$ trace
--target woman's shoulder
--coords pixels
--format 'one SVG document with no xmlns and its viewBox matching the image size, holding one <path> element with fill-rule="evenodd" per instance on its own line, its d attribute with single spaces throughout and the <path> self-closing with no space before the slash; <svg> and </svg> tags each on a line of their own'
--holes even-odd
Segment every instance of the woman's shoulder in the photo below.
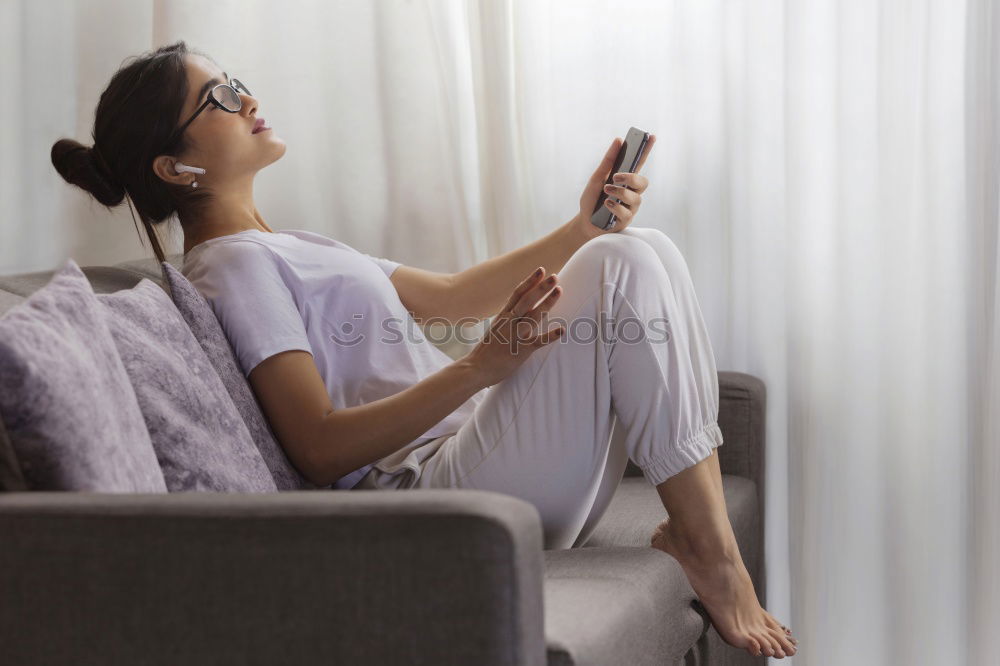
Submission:
<svg viewBox="0 0 1000 666">
<path fill-rule="evenodd" d="M 314 231 L 298 229 L 281 230 L 279 233 L 291 236 L 299 240 L 314 244 L 328 246 L 351 251 L 356 251 L 354 248 L 344 242 Z"/>
<path fill-rule="evenodd" d="M 275 252 L 267 243 L 250 236 L 241 236 L 230 238 L 219 238 L 207 245 L 196 246 L 184 256 L 182 265 L 184 273 L 208 267 L 233 269 L 240 268 L 249 263 L 273 260 Z"/>
<path fill-rule="evenodd" d="M 280 252 L 276 252 L 270 245 L 248 237 L 243 237 L 214 244 L 193 256 L 186 256 L 182 264 L 182 272 L 188 280 L 199 287 L 204 286 L 215 285 L 219 287 L 216 291 L 220 294 L 227 290 L 222 285 L 232 288 L 253 289 L 263 284 L 282 283 L 287 284 L 294 282 L 293 271 Z"/>
</svg>

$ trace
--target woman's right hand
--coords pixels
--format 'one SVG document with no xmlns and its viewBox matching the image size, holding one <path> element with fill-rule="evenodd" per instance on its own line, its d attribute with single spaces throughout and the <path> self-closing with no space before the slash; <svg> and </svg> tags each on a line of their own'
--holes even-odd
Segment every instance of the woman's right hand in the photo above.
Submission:
<svg viewBox="0 0 1000 666">
<path fill-rule="evenodd" d="M 514 372 L 535 350 L 560 338 L 565 332 L 565 326 L 555 326 L 545 331 L 540 331 L 542 315 L 550 309 L 559 297 L 562 289 L 555 274 L 546 277 L 544 266 L 536 270 L 517 286 L 501 312 L 492 320 L 490 328 L 476 347 L 465 358 L 479 370 L 484 386 L 492 386 Z"/>
</svg>

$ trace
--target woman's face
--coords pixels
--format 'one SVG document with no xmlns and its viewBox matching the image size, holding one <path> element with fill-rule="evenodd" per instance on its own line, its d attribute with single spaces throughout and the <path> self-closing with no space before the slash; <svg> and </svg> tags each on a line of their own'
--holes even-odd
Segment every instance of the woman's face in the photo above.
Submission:
<svg viewBox="0 0 1000 666">
<path fill-rule="evenodd" d="M 186 165 L 206 169 L 206 174 L 183 173 L 176 175 L 172 170 L 174 160 L 167 156 L 160 156 L 154 163 L 154 169 L 160 177 L 171 182 L 185 184 L 196 178 L 201 186 L 216 190 L 245 185 L 259 170 L 281 158 L 286 150 L 286 143 L 278 137 L 274 129 L 251 133 L 259 118 L 259 104 L 255 97 L 239 91 L 242 102 L 241 111 L 230 113 L 210 103 L 186 127 L 185 134 L 189 147 L 184 153 L 173 157 Z M 187 54 L 186 61 L 188 91 L 177 127 L 185 123 L 207 99 L 212 86 L 240 77 L 238 73 L 224 72 L 212 62 L 199 55 Z M 252 91 L 254 82 L 247 80 L 246 84 Z"/>
</svg>

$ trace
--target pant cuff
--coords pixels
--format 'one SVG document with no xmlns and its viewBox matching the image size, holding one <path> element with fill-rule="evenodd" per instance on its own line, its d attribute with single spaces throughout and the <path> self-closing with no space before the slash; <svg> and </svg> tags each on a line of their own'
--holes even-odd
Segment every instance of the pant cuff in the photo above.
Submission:
<svg viewBox="0 0 1000 666">
<path fill-rule="evenodd" d="M 646 479 L 653 485 L 657 485 L 678 473 L 700 462 L 711 455 L 713 449 L 723 444 L 723 439 L 721 431 L 715 420 L 704 426 L 702 430 L 695 434 L 679 445 L 669 450 L 667 454 L 661 458 L 641 462 L 635 461 L 642 471 Z"/>
</svg>

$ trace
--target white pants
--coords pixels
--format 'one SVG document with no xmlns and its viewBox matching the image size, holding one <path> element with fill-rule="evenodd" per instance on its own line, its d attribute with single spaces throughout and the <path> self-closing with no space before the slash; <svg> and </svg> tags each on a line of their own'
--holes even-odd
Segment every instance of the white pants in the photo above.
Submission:
<svg viewBox="0 0 1000 666">
<path fill-rule="evenodd" d="M 546 550 L 569 548 L 585 543 L 606 510 L 631 458 L 651 484 L 657 484 L 708 457 L 723 440 L 718 425 L 718 377 L 714 356 L 686 262 L 670 238 L 657 229 L 627 227 L 619 232 L 598 236 L 577 250 L 558 273 L 563 292 L 549 312 L 546 329 L 561 320 L 567 329 L 564 337 L 533 352 L 514 373 L 490 388 L 472 416 L 456 433 L 416 441 L 379 460 L 354 489 L 459 488 L 489 490 L 516 496 L 534 504 L 540 513 Z"/>
</svg>

